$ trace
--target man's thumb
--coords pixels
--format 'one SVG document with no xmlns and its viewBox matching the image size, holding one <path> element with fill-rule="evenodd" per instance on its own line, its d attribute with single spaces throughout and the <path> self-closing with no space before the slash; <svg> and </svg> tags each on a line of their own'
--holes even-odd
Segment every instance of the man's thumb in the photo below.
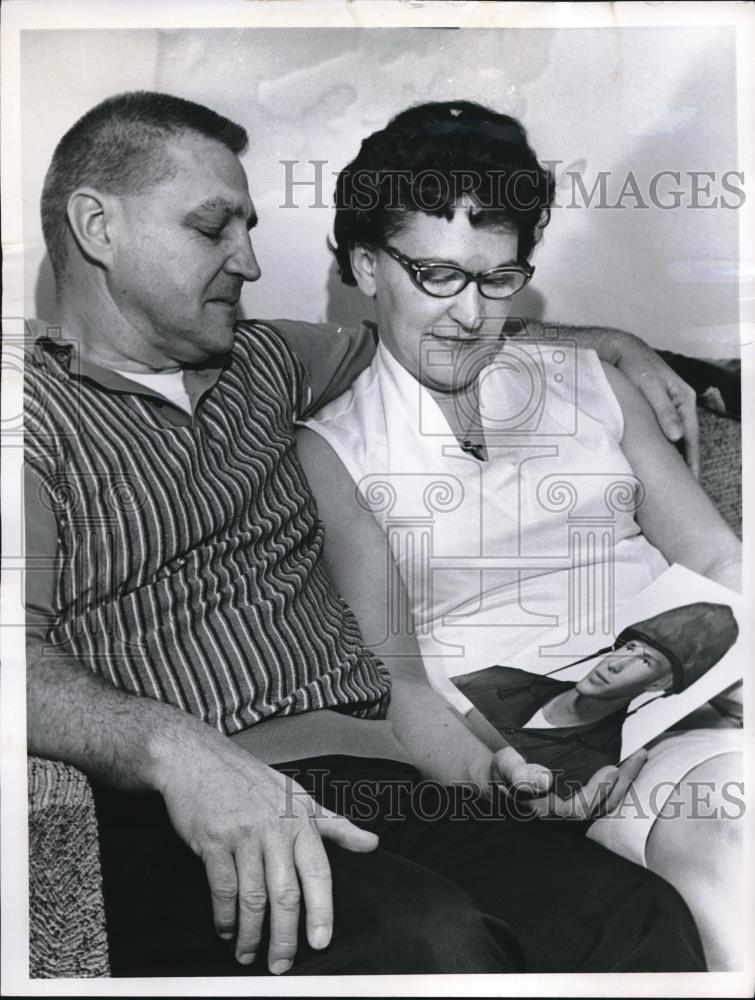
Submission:
<svg viewBox="0 0 755 1000">
<path fill-rule="evenodd" d="M 315 824 L 321 836 L 350 851 L 366 853 L 376 849 L 380 841 L 376 834 L 359 828 L 347 819 L 321 807 L 315 820 Z"/>
</svg>

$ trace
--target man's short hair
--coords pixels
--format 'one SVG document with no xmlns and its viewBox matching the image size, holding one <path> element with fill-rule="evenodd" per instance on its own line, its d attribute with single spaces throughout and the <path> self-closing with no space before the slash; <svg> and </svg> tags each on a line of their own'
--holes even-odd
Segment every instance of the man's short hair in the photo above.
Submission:
<svg viewBox="0 0 755 1000">
<path fill-rule="evenodd" d="M 183 132 L 193 132 L 221 143 L 237 156 L 245 147 L 249 139 L 244 128 L 204 106 L 172 95 L 145 91 L 136 91 L 115 95 L 98 104 L 79 119 L 58 143 L 45 179 L 41 201 L 42 229 L 57 283 L 63 278 L 66 262 L 67 204 L 71 194 L 80 186 L 87 185 L 107 193 L 131 194 L 140 193 L 170 176 L 171 168 L 164 154 L 165 141 Z"/>
</svg>

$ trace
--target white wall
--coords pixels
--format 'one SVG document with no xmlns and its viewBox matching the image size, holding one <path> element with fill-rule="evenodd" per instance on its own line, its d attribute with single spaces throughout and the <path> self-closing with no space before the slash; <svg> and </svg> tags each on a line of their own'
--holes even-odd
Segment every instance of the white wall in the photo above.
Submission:
<svg viewBox="0 0 755 1000">
<path fill-rule="evenodd" d="M 59 137 L 91 104 L 112 93 L 131 88 L 161 89 L 200 101 L 240 121 L 250 131 L 251 147 L 245 161 L 261 223 L 254 235 L 264 277 L 244 292 L 247 316 L 352 319 L 369 313 L 369 303 L 339 283 L 324 242 L 331 220 L 330 208 L 311 208 L 310 188 L 296 191 L 299 208 L 284 208 L 284 160 L 302 160 L 302 172 L 312 176 L 306 160 L 326 160 L 325 200 L 331 200 L 332 175 L 354 155 L 360 139 L 408 104 L 427 99 L 475 99 L 522 118 L 540 157 L 580 169 L 589 189 L 598 171 L 610 170 L 609 201 L 613 204 L 630 169 L 647 199 L 647 185 L 657 171 L 737 171 L 735 42 L 729 29 L 409 29 L 283 29 L 24 32 L 21 38 L 26 312 L 55 321 L 49 266 L 45 264 L 37 208 L 44 171 Z M 739 212 L 722 208 L 639 209 L 627 198 L 624 208 L 557 208 L 535 259 L 537 278 L 523 295 L 522 312 L 555 321 L 601 323 L 635 330 L 655 345 L 699 356 L 733 356 L 739 353 L 737 266 Z M 569 183 L 563 178 L 559 201 L 571 201 Z"/>
</svg>

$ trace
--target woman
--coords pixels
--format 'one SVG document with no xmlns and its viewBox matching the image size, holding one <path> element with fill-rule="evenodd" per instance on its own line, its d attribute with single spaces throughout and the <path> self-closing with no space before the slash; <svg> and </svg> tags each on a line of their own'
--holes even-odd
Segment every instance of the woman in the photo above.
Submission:
<svg viewBox="0 0 755 1000">
<path fill-rule="evenodd" d="M 359 154 L 338 177 L 333 247 L 343 280 L 375 300 L 379 340 L 375 361 L 347 393 L 321 411 L 300 436 L 300 457 L 320 504 L 326 529 L 325 557 L 335 578 L 348 580 L 348 600 L 364 623 L 379 602 L 367 584 L 377 567 L 365 548 L 369 532 L 361 515 L 369 510 L 389 537 L 429 677 L 460 711 L 474 715 L 450 679 L 507 660 L 544 674 L 542 659 L 562 650 L 571 657 L 584 633 L 611 634 L 614 603 L 631 598 L 674 561 L 729 587 L 738 588 L 741 555 L 738 541 L 662 434 L 642 395 L 591 351 L 573 351 L 561 340 L 537 343 L 502 338 L 514 295 L 532 278 L 531 254 L 550 214 L 553 179 L 539 163 L 519 122 L 473 103 L 454 102 L 411 107 L 363 142 Z M 711 967 L 730 967 L 736 947 L 724 919 L 736 880 L 731 831 L 715 853 L 714 892 L 700 881 L 698 856 L 722 835 L 716 822 L 662 820 L 647 827 L 603 819 L 592 825 L 590 835 L 665 875 L 682 893 L 696 916 Z M 654 751 L 637 784 L 673 779 L 682 802 L 694 793 L 694 782 L 736 773 L 739 759 L 715 734 L 705 743 Z M 404 594 L 388 577 L 389 600 Z"/>
</svg>

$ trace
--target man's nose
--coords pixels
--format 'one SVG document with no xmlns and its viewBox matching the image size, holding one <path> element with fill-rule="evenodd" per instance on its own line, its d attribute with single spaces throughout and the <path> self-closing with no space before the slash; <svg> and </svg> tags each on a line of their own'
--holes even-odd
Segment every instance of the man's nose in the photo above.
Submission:
<svg viewBox="0 0 755 1000">
<path fill-rule="evenodd" d="M 225 268 L 231 273 L 239 275 L 245 281 L 254 282 L 260 278 L 262 272 L 255 255 L 249 233 L 245 229 L 238 241 L 233 253 L 229 258 Z"/>
</svg>

